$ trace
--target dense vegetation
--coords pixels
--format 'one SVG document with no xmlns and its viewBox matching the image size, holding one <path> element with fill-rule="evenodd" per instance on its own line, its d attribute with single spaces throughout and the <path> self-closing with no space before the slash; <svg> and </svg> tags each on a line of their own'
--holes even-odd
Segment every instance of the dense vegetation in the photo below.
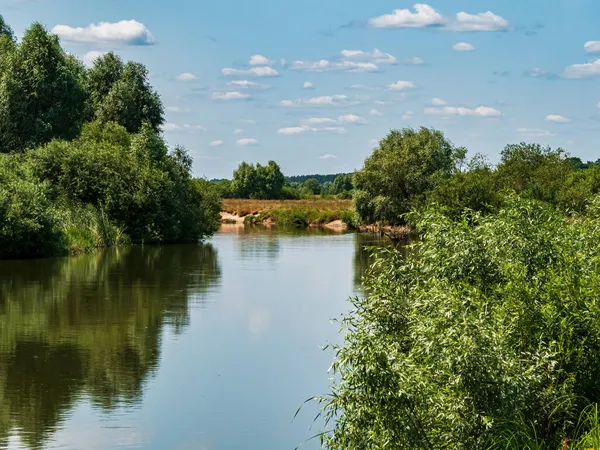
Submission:
<svg viewBox="0 0 600 450">
<path fill-rule="evenodd" d="M 171 242 L 195 242 L 217 230 L 220 206 L 218 194 L 208 182 L 191 179 L 192 160 L 183 148 L 168 149 L 158 129 L 163 121 L 163 108 L 158 95 L 148 83 L 146 67 L 132 62 L 125 63 L 111 52 L 96 60 L 90 70 L 60 47 L 58 39 L 36 23 L 27 30 L 21 42 L 16 41 L 10 28 L 0 19 L 0 258 L 38 256 L 86 251 L 92 248 L 130 242 L 162 243 Z"/>
<path fill-rule="evenodd" d="M 243 161 L 234 172 L 232 180 L 223 179 L 210 181 L 216 187 L 222 197 L 229 198 L 272 200 L 286 199 L 291 200 L 307 199 L 319 195 L 325 198 L 336 196 L 341 199 L 351 199 L 353 189 L 352 174 L 304 176 L 285 177 L 277 163 L 270 160 L 266 166 L 249 164 Z"/>
<path fill-rule="evenodd" d="M 564 151 L 525 143 L 506 146 L 499 164 L 492 168 L 479 154 L 467 161 L 465 148 L 456 148 L 437 130 L 393 130 L 366 161 L 363 169 L 355 174 L 354 204 L 361 221 L 412 225 L 418 240 L 401 250 L 392 246 L 374 253 L 374 262 L 365 279 L 366 297 L 353 299 L 354 309 L 344 318 L 345 343 L 336 349 L 332 394 L 321 399 L 325 416 L 334 428 L 321 438 L 329 449 L 587 449 L 600 447 L 600 365 L 596 364 L 600 346 L 600 251 L 600 165 L 568 156 Z"/>
</svg>

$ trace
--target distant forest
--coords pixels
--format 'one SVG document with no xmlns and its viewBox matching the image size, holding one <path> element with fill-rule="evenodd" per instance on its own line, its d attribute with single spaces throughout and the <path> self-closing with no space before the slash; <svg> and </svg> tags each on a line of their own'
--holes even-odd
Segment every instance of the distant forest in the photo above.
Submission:
<svg viewBox="0 0 600 450">
<path fill-rule="evenodd" d="M 332 183 L 338 175 L 347 175 L 344 173 L 340 173 L 336 174 L 329 174 L 321 175 L 323 174 L 310 175 L 306 175 L 286 176 L 285 178 L 288 183 L 298 183 L 302 184 L 307 180 L 313 178 L 317 180 L 321 184 L 328 182 Z M 230 181 L 227 179 L 212 179 L 209 181 L 213 182 Z"/>
</svg>

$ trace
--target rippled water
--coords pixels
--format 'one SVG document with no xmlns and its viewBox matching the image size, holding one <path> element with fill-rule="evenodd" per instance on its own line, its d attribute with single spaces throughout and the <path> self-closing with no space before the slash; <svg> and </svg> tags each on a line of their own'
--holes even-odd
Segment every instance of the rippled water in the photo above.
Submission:
<svg viewBox="0 0 600 450">
<path fill-rule="evenodd" d="M 348 296 L 359 294 L 358 282 L 368 261 L 362 248 L 370 239 L 358 234 L 294 233 L 227 227 L 203 245 L 127 248 L 74 257 L 24 261 L 0 261 L 0 449 L 103 449 L 107 448 L 229 450 L 249 449 L 272 450 L 292 449 L 322 429 L 318 421 L 309 431 L 318 407 L 309 402 L 292 421 L 296 409 L 308 397 L 327 392 L 332 353 L 319 348 L 328 342 L 339 342 L 338 327 L 329 321 L 349 309 Z M 302 449 L 319 448 L 317 440 L 306 443 Z"/>
</svg>

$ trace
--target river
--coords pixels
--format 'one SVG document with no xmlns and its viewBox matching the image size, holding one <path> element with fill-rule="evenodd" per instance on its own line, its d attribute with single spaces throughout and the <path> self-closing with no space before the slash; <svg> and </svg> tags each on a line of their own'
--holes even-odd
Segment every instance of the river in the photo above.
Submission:
<svg viewBox="0 0 600 450">
<path fill-rule="evenodd" d="M 332 352 L 320 349 L 323 344 L 341 342 L 337 324 L 330 323 L 350 308 L 349 296 L 360 295 L 359 280 L 369 261 L 362 247 L 372 244 L 371 237 L 358 234 L 334 234 L 323 231 L 293 232 L 226 226 L 203 245 L 122 248 L 74 257 L 19 261 L 0 261 L 0 449 L 61 449 L 96 450 L 112 448 L 173 450 L 291 450 L 322 429 L 322 422 L 312 423 L 319 406 L 309 402 L 294 419 L 295 412 L 306 398 L 327 392 Z M 300 449 L 319 449 L 318 439 L 306 442 Z"/>
</svg>

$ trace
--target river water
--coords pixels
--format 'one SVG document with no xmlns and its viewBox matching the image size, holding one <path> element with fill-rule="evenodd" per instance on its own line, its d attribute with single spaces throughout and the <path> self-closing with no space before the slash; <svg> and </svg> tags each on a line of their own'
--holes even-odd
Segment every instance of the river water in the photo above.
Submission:
<svg viewBox="0 0 600 450">
<path fill-rule="evenodd" d="M 350 309 L 349 296 L 360 295 L 359 280 L 369 261 L 362 247 L 373 244 L 372 237 L 356 234 L 333 234 L 322 231 L 294 232 L 227 226 L 204 244 L 196 245 L 114 249 L 76 257 L 20 261 L 0 261 L 0 449 L 62 449 L 95 450 L 114 448 L 173 450 L 291 450 L 322 430 L 322 422 L 313 422 L 319 406 L 309 402 L 294 419 L 295 412 L 306 398 L 328 392 L 328 372 L 334 354 L 319 347 L 328 343 L 340 343 L 339 327 L 330 321 Z M 306 442 L 300 449 L 319 449 L 318 439 Z"/>
</svg>

